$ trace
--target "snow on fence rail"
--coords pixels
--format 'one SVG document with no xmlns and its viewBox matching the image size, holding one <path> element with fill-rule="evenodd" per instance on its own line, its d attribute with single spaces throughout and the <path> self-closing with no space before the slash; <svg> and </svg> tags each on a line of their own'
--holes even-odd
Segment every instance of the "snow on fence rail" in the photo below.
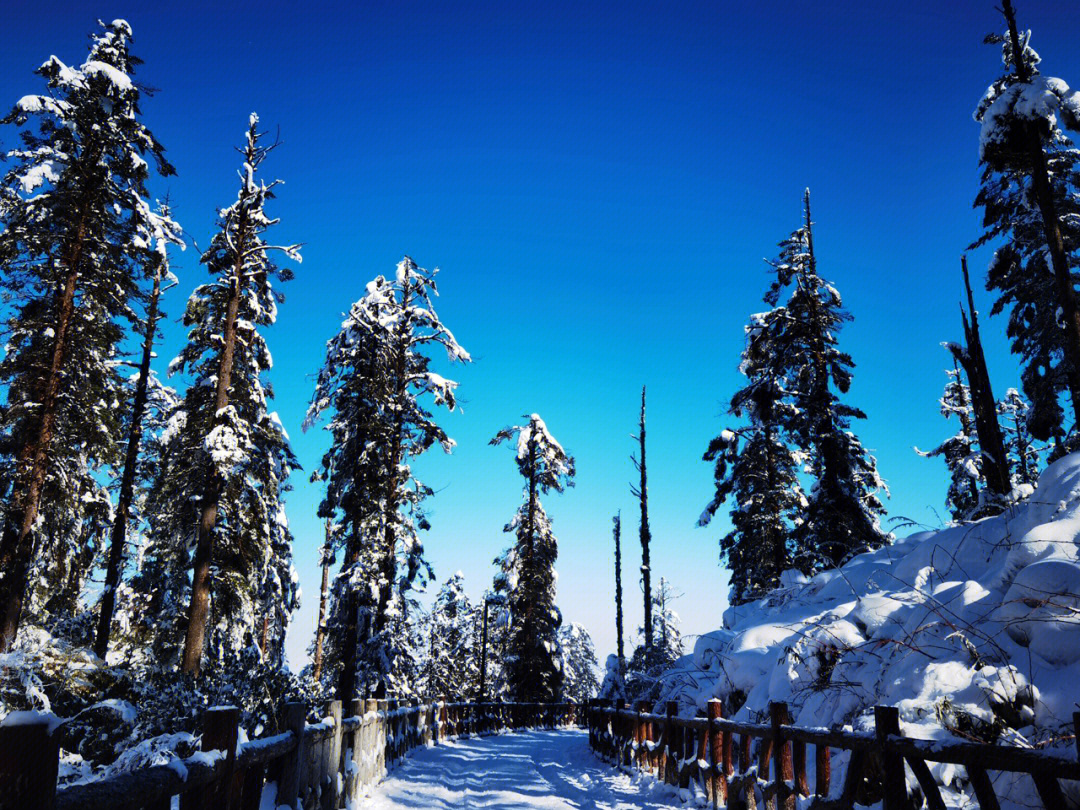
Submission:
<svg viewBox="0 0 1080 810">
<path fill-rule="evenodd" d="M 1059 779 L 1080 780 L 1080 763 L 1075 759 L 1032 749 L 963 742 L 946 743 L 902 737 L 897 708 L 875 706 L 875 734 L 791 726 L 786 703 L 770 703 L 770 724 L 754 724 L 723 719 L 723 701 L 711 700 L 706 717 L 682 718 L 676 716 L 677 704 L 668 702 L 665 715 L 647 713 L 648 704 L 640 704 L 637 712 L 627 709 L 624 700 L 616 707 L 609 701 L 592 701 L 587 712 L 590 746 L 610 762 L 652 773 L 662 782 L 687 790 L 693 780 L 713 807 L 757 809 L 759 796 L 767 810 L 795 810 L 797 797 L 814 797 L 812 803 L 797 806 L 814 810 L 851 810 L 856 803 L 867 804 L 883 801 L 884 810 L 910 810 L 916 806 L 908 792 L 905 764 L 911 769 L 928 810 L 945 810 L 945 804 L 927 762 L 962 764 L 981 810 L 1000 810 L 989 770 L 1029 774 L 1046 810 L 1067 810 Z M 839 797 L 832 794 L 831 749 L 851 752 Z M 815 746 L 814 788 L 810 788 L 807 776 L 807 745 Z M 1076 712 L 1073 721 L 1080 757 L 1080 712 Z"/>
<path fill-rule="evenodd" d="M 308 707 L 302 703 L 285 703 L 282 713 L 283 733 L 237 745 L 239 711 L 231 706 L 208 709 L 203 716 L 201 750 L 185 760 L 57 789 L 59 748 L 53 733 L 56 718 L 0 726 L 0 810 L 170 810 L 177 795 L 181 810 L 260 810 L 265 785 L 277 783 L 273 806 L 304 810 L 333 810 L 354 803 L 412 748 L 460 736 L 580 724 L 579 707 L 574 704 L 436 703 L 354 700 L 348 717 L 343 717 L 341 701 L 332 701 L 322 722 L 307 724 Z"/>
</svg>

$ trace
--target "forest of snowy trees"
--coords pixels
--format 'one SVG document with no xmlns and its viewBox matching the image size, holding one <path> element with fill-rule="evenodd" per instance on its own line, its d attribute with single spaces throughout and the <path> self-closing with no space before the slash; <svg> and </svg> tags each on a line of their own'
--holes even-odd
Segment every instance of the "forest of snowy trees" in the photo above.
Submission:
<svg viewBox="0 0 1080 810">
<path fill-rule="evenodd" d="M 491 445 L 508 445 L 507 474 L 520 476 L 521 502 L 506 504 L 508 542 L 480 599 L 471 600 L 462 573 L 436 575 L 424 550 L 436 492 L 413 473 L 421 455 L 455 449 L 442 417 L 459 409 L 458 384 L 442 374 L 473 359 L 436 312 L 437 274 L 406 257 L 359 286 L 322 358 L 310 358 L 315 380 L 303 429 L 324 428 L 330 444 L 310 477 L 320 488 L 322 587 L 309 667 L 294 673 L 285 665 L 285 640 L 300 597 L 286 498 L 299 467 L 286 429 L 273 409 L 272 331 L 288 284 L 304 284 L 300 245 L 278 239 L 272 157 L 279 145 L 254 113 L 238 141 L 236 199 L 205 202 L 215 233 L 198 258 L 206 279 L 189 292 L 181 317 L 187 340 L 165 368 L 157 368 L 159 326 L 178 280 L 169 267 L 177 252 L 192 244 L 166 199 L 154 199 L 155 183 L 177 173 L 142 115 L 131 26 L 117 19 L 93 33 L 89 54 L 75 67 L 53 56 L 38 69 L 39 92 L 21 97 L 2 121 L 10 147 L 0 190 L 0 271 L 7 331 L 0 371 L 0 716 L 27 708 L 77 719 L 63 726 L 66 779 L 105 768 L 130 769 L 192 747 L 193 722 L 206 705 L 236 704 L 251 738 L 277 730 L 280 701 L 435 696 L 523 701 L 587 700 L 594 696 L 657 701 L 666 675 L 685 654 L 675 584 L 654 565 L 647 471 L 647 389 L 642 386 L 630 473 L 637 514 L 615 515 L 612 527 L 617 648 L 601 674 L 589 630 L 564 618 L 558 604 L 554 513 L 574 482 L 576 463 L 536 412 L 494 433 Z M 944 460 L 951 482 L 943 501 L 957 525 L 998 514 L 1032 496 L 1044 466 L 1080 448 L 1080 153 L 1065 132 L 1080 130 L 1080 93 L 1039 71 L 1040 59 L 1005 1 L 1006 33 L 991 38 L 1004 67 L 977 106 L 983 230 L 969 245 L 995 247 L 985 280 L 1021 368 L 1022 387 L 994 393 L 966 259 L 960 271 L 968 292 L 954 336 L 943 336 L 946 373 L 940 409 L 957 433 L 921 455 Z M 849 395 L 857 365 L 844 346 L 844 326 L 854 318 L 815 252 L 810 190 L 806 191 L 770 266 L 763 308 L 747 318 L 739 389 L 725 394 L 731 420 L 704 451 L 716 484 L 698 525 L 720 525 L 720 559 L 730 572 L 730 604 L 738 606 L 893 542 L 884 524 L 886 484 L 856 432 L 866 416 Z M 624 599 L 641 597 L 643 625 L 624 626 Z"/>
</svg>

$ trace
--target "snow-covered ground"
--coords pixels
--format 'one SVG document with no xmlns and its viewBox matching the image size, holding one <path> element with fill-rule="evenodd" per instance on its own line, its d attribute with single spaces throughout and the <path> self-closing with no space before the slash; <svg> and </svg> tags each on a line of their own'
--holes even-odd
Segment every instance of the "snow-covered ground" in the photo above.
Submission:
<svg viewBox="0 0 1080 810">
<path fill-rule="evenodd" d="M 694 649 L 666 677 L 662 700 L 678 700 L 681 713 L 692 715 L 711 698 L 720 697 L 737 720 L 764 720 L 770 699 L 788 702 L 796 724 L 872 730 L 874 704 L 898 706 L 904 734 L 925 739 L 994 741 L 1005 745 L 1045 747 L 1073 754 L 1072 712 L 1077 709 L 1080 679 L 1080 453 L 1073 453 L 1045 469 L 1034 494 L 997 517 L 906 537 L 877 551 L 859 555 L 840 568 L 808 578 L 786 571 L 782 587 L 760 600 L 727 609 L 722 628 L 700 637 Z M 1002 806 L 1040 806 L 1029 776 L 995 776 Z M 962 767 L 931 765 L 934 776 L 949 788 L 947 801 L 965 801 L 971 791 Z M 1076 800 L 1079 786 L 1068 785 L 1068 794 Z"/>
<path fill-rule="evenodd" d="M 613 810 L 649 810 L 681 805 L 672 789 L 649 777 L 629 776 L 601 761 L 589 748 L 587 732 L 579 729 L 523 732 L 455 741 L 411 752 L 362 805 L 367 810 L 490 808 L 494 810 L 515 810 L 522 808 Z"/>
</svg>

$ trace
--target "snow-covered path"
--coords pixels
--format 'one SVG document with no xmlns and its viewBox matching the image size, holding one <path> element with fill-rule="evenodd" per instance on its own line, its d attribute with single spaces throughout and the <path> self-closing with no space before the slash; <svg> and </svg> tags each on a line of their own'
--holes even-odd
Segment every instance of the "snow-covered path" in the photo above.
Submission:
<svg viewBox="0 0 1080 810">
<path fill-rule="evenodd" d="M 628 776 L 600 761 L 589 748 L 587 732 L 579 729 L 523 732 L 455 741 L 411 752 L 376 789 L 362 807 L 372 810 L 398 810 L 402 808 L 518 810 L 522 808 L 544 808 L 552 810 L 652 810 L 680 805 L 671 788 L 657 784 L 654 780 Z"/>
</svg>

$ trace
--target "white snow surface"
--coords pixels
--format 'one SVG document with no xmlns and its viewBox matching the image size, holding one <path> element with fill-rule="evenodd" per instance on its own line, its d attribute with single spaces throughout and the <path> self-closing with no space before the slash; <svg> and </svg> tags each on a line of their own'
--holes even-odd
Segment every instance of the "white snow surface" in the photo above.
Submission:
<svg viewBox="0 0 1080 810">
<path fill-rule="evenodd" d="M 786 701 L 797 725 L 873 730 L 872 706 L 893 705 L 900 709 L 902 732 L 916 738 L 957 741 L 975 725 L 984 733 L 996 723 L 999 744 L 1045 747 L 1071 757 L 1071 714 L 1076 708 L 1080 667 L 1080 452 L 1047 467 L 1034 494 L 997 517 L 913 535 L 809 579 L 785 574 L 782 586 L 763 599 L 727 609 L 721 629 L 700 636 L 691 655 L 684 656 L 666 677 L 661 701 L 678 700 L 682 715 L 693 715 L 715 697 L 723 699 L 728 710 L 746 696 L 734 719 L 764 721 L 770 700 Z M 1003 777 L 995 783 L 1004 804 L 1039 806 L 1027 776 Z M 971 789 L 955 781 L 963 769 L 932 765 L 937 780 L 961 793 Z"/>
<path fill-rule="evenodd" d="M 599 759 L 589 748 L 587 731 L 574 729 L 547 731 L 529 731 L 453 741 L 412 751 L 361 805 L 366 810 L 399 810 L 403 808 L 439 809 L 481 807 L 493 810 L 516 810 L 523 808 L 613 810 L 646 810 L 682 806 L 674 790 L 648 777 L 625 774 Z"/>
</svg>

